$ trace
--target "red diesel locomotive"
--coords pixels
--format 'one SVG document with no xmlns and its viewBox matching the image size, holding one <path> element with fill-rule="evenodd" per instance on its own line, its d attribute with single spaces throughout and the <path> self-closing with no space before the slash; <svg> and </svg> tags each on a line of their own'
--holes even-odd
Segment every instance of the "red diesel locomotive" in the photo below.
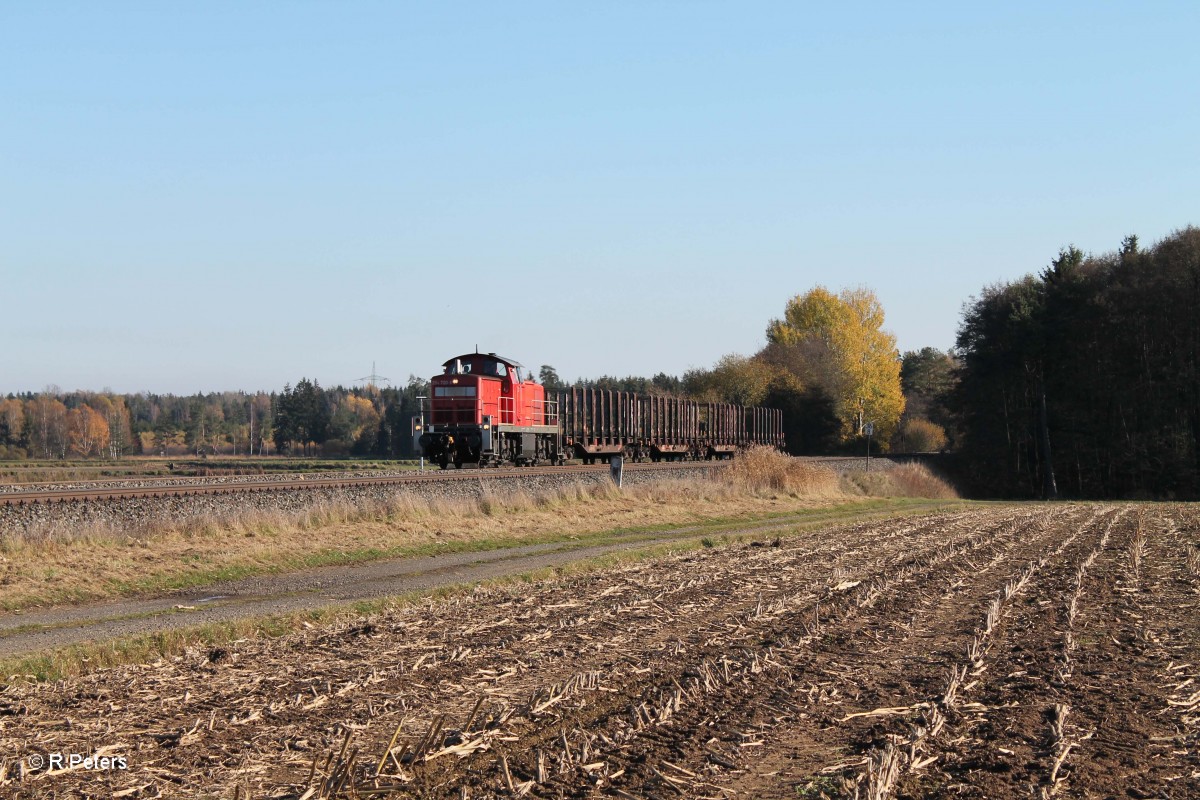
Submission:
<svg viewBox="0 0 1200 800">
<path fill-rule="evenodd" d="M 443 363 L 443 373 L 431 379 L 430 418 L 414 420 L 415 445 L 425 457 L 446 469 L 449 464 L 514 465 L 561 464 L 573 456 L 589 463 L 619 455 L 634 460 L 667 460 L 729 458 L 738 448 L 758 444 L 783 448 L 782 419 L 780 410 L 719 403 L 702 403 L 674 397 L 647 397 L 620 391 L 574 388 L 550 396 L 543 386 L 529 379 L 522 364 L 492 353 L 464 353 Z"/>
<path fill-rule="evenodd" d="M 534 465 L 540 462 L 563 463 L 566 459 L 553 400 L 548 405 L 543 386 L 528 379 L 521 364 L 492 353 L 463 354 L 444 363 L 443 373 L 431 379 L 430 417 L 421 431 L 417 425 L 418 446 L 425 457 L 445 468 L 452 462 L 460 469 L 464 463 Z"/>
</svg>

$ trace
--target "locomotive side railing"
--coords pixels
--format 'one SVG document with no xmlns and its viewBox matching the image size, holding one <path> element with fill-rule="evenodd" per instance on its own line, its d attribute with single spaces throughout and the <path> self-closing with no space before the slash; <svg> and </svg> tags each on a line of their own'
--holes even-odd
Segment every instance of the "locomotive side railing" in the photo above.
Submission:
<svg viewBox="0 0 1200 800">
<path fill-rule="evenodd" d="M 559 403 L 555 400 L 535 400 L 531 402 L 535 409 L 535 414 L 539 406 L 544 425 L 558 425 L 559 421 Z"/>
</svg>

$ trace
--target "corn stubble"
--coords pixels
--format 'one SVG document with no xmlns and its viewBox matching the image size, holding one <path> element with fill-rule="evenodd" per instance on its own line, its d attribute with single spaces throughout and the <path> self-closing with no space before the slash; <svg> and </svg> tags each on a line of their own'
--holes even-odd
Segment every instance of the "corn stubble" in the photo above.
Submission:
<svg viewBox="0 0 1200 800">
<path fill-rule="evenodd" d="M 701 548 L 580 576 L 495 588 L 264 641 L 249 641 L 147 665 L 115 669 L 52 686 L 10 684 L 4 701 L 21 710 L 0 727 L 0 746 L 13 753 L 31 736 L 53 749 L 115 744 L 138 756 L 112 790 L 208 792 L 219 797 L 694 797 L 913 797 L 952 791 L 980 796 L 1082 796 L 1124 793 L 1184 796 L 1198 786 L 1191 754 L 1200 730 L 1200 637 L 1194 634 L 1200 581 L 1188 567 L 1200 513 L 1186 506 L 1064 506 L 961 509 L 927 518 L 865 522 L 780 541 Z M 69 794 L 90 777 L 22 774 L 10 760 L 2 770 L 8 795 L 33 797 L 50 786 Z M 1156 754 L 1131 773 L 1110 755 L 1149 746 Z M 70 716 L 72 726 L 44 724 Z"/>
</svg>

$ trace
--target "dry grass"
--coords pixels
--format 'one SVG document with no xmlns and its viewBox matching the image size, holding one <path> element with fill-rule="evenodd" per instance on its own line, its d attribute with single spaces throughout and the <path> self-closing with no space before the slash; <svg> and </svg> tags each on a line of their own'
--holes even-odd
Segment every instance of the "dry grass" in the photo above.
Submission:
<svg viewBox="0 0 1200 800">
<path fill-rule="evenodd" d="M 832 498 L 841 495 L 837 475 L 828 469 L 787 456 L 769 447 L 762 446 L 752 448 L 738 455 L 722 477 L 723 481 L 735 487 L 752 493 L 781 492 L 793 497 Z"/>
<path fill-rule="evenodd" d="M 950 484 L 921 464 L 910 463 L 896 466 L 887 473 L 893 484 L 898 490 L 896 494 L 900 496 L 936 499 L 959 499 L 958 493 Z"/>
<path fill-rule="evenodd" d="M 959 495 L 951 485 L 921 464 L 910 463 L 897 465 L 887 469 L 870 472 L 847 472 L 842 475 L 841 488 L 845 495 L 864 495 L 872 497 L 915 497 L 935 499 L 958 499 Z"/>
</svg>

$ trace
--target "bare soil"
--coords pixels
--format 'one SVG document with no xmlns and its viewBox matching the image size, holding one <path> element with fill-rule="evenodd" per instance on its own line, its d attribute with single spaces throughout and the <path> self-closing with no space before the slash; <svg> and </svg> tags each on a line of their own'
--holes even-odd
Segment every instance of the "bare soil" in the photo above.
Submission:
<svg viewBox="0 0 1200 800">
<path fill-rule="evenodd" d="M 196 797 L 633 798 L 962 797 L 1199 797 L 1200 653 L 1200 512 L 1184 506 L 1033 505 L 972 509 L 923 518 L 868 522 L 783 538 L 672 555 L 575 578 L 498 588 L 265 641 L 248 641 L 149 665 L 114 669 L 54 684 L 11 683 L 0 696 L 0 787 L 8 797 Z M 126 770 L 30 770 L 30 758 L 75 752 L 125 758 Z"/>
</svg>

